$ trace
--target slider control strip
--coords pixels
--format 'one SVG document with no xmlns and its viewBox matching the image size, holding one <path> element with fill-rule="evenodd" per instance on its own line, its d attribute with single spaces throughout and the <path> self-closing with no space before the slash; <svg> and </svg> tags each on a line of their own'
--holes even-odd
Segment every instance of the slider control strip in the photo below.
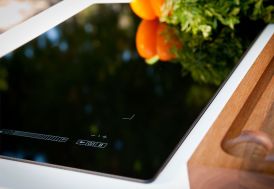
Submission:
<svg viewBox="0 0 274 189">
<path fill-rule="evenodd" d="M 13 130 L 5 129 L 1 129 L 0 132 L 0 134 L 15 136 L 30 138 L 40 140 L 50 141 L 55 142 L 64 143 L 68 141 L 70 139 L 66 137 L 65 137 L 50 135 L 36 133 L 28 132 Z"/>
</svg>

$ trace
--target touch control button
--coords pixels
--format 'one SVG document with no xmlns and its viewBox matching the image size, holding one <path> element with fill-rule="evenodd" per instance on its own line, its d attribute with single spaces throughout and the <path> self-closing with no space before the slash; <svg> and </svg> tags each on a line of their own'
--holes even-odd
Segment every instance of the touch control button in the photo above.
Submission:
<svg viewBox="0 0 274 189">
<path fill-rule="evenodd" d="M 96 148 L 100 148 L 103 149 L 107 147 L 108 143 L 107 143 L 92 141 L 84 140 L 80 139 L 75 143 L 80 146 L 84 146 Z"/>
</svg>

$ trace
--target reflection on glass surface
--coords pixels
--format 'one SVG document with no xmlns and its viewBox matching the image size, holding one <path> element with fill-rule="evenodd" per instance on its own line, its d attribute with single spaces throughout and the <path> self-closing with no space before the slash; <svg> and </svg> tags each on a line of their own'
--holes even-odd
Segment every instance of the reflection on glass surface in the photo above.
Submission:
<svg viewBox="0 0 274 189">
<path fill-rule="evenodd" d="M 208 83 L 218 85 L 225 79 L 233 66 L 237 63 L 240 56 L 241 56 L 253 37 L 259 32 L 265 23 L 274 23 L 273 15 L 274 11 L 273 3 L 269 0 L 255 1 L 257 0 L 245 1 L 229 1 L 224 0 L 218 1 L 198 1 L 176 0 L 150 0 L 146 1 L 140 0 L 133 0 L 130 4 L 132 11 L 142 20 L 138 28 L 136 36 L 136 46 L 139 55 L 145 59 L 148 64 L 156 64 L 158 60 L 179 63 L 182 65 L 183 72 L 190 73 L 194 80 L 201 83 Z"/>
<path fill-rule="evenodd" d="M 0 33 L 1 33 L 18 24 L 29 18 L 34 15 L 46 9 L 61 0 L 0 0 Z"/>
<path fill-rule="evenodd" d="M 136 33 L 141 21 L 132 12 L 128 5 L 100 5 L 92 6 L 78 15 L 49 31 L 0 60 L 0 129 L 7 129 L 59 136 L 69 137 L 67 144 L 8 135 L 0 135 L 0 154 L 7 156 L 47 163 L 141 179 L 151 179 L 160 168 L 217 90 L 224 75 L 215 83 L 215 77 L 228 73 L 258 32 L 254 31 L 247 33 L 241 26 L 233 35 L 225 30 L 221 32 L 212 43 L 207 42 L 203 43 L 198 39 L 191 38 L 186 34 L 177 33 L 172 29 L 168 29 L 168 35 L 175 32 L 182 44 L 176 48 L 176 61 L 159 61 L 153 65 L 149 65 L 138 53 L 136 46 Z M 101 149 L 75 145 L 79 139 L 91 141 L 98 141 L 108 143 L 108 147 Z M 196 82 L 197 77 L 207 78 L 208 82 Z M 182 71 L 189 68 L 191 74 Z M 211 68 L 215 64 L 220 65 Z"/>
</svg>

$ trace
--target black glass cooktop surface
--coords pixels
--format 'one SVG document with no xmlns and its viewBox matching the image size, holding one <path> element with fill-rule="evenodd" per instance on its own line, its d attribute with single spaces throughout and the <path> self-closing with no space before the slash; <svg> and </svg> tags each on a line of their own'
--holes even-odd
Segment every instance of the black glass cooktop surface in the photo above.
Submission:
<svg viewBox="0 0 274 189">
<path fill-rule="evenodd" d="M 159 61 L 151 66 L 145 62 L 136 49 L 136 33 L 141 20 L 133 14 L 127 3 L 117 5 L 94 5 L 4 57 L 0 61 L 0 156 L 23 160 L 28 160 L 46 165 L 60 166 L 79 170 L 103 173 L 144 180 L 154 178 L 213 96 L 216 92 L 220 85 L 220 77 L 213 77 L 219 73 L 223 77 L 229 73 L 248 46 L 260 30 L 247 35 L 242 26 L 235 37 L 236 42 L 230 39 L 231 35 L 222 35 L 221 39 L 233 42 L 233 44 L 225 43 L 216 41 L 216 45 L 212 51 L 206 46 L 200 49 L 191 51 L 187 50 L 187 43 L 178 47 L 188 53 L 189 62 L 194 61 L 210 61 L 226 65 L 225 70 L 221 67 L 215 70 L 212 76 L 200 81 L 195 75 L 206 72 L 206 68 L 199 67 L 202 63 L 193 64 L 194 69 L 187 73 L 182 65 L 174 60 L 168 61 Z M 235 50 L 235 43 L 240 50 Z M 225 53 L 214 56 L 214 53 Z"/>
</svg>

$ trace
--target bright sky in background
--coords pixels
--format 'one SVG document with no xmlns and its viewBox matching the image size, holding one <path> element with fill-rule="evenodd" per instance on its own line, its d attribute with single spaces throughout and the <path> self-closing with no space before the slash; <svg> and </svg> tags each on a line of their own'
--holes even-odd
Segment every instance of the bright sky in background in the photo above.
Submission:
<svg viewBox="0 0 274 189">
<path fill-rule="evenodd" d="M 39 12 L 49 7 L 49 1 L 43 0 L 0 0 L 0 33 L 5 31 L 6 30 L 32 16 Z"/>
</svg>

